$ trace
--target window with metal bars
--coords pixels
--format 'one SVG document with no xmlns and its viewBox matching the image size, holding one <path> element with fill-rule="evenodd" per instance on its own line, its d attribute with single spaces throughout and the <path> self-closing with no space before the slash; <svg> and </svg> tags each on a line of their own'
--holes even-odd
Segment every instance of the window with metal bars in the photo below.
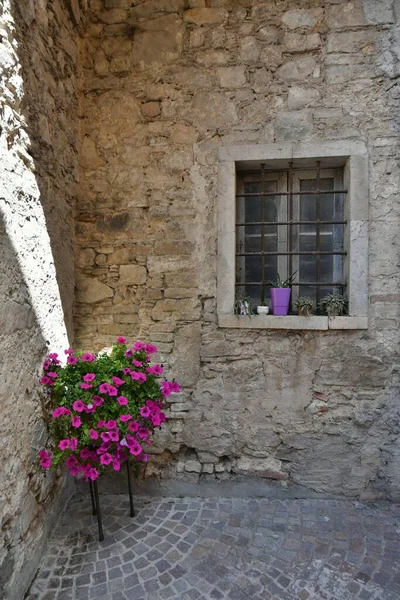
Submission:
<svg viewBox="0 0 400 600">
<path fill-rule="evenodd" d="M 289 169 L 271 170 L 264 165 L 257 171 L 238 172 L 236 204 L 236 295 L 250 297 L 255 305 L 264 302 L 269 305 L 271 284 L 279 276 L 283 281 L 295 272 L 291 295 L 292 309 L 298 296 L 309 296 L 315 301 L 316 313 L 320 312 L 319 305 L 323 297 L 329 293 L 344 293 L 346 286 L 344 279 L 344 259 L 346 252 L 344 243 L 346 191 L 343 187 L 343 168 L 323 168 L 317 160 L 311 169 L 308 162 L 306 168 L 289 163 Z"/>
</svg>

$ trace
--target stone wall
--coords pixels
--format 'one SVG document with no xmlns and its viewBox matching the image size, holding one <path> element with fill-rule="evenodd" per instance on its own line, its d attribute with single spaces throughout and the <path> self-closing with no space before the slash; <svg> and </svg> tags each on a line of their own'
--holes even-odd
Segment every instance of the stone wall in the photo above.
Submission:
<svg viewBox="0 0 400 600">
<path fill-rule="evenodd" d="M 158 455 L 147 467 L 146 476 L 225 479 L 234 474 L 247 474 L 299 483 L 311 489 L 367 498 L 384 497 L 399 499 L 398 445 L 400 416 L 397 379 L 399 307 L 399 144 L 399 5 L 391 0 L 282 0 L 272 1 L 240 0 L 151 0 L 132 3 L 127 0 L 92 0 L 82 49 L 81 108 L 81 173 L 77 222 L 77 274 L 76 335 L 79 345 L 89 349 L 106 345 L 119 334 L 150 339 L 159 345 L 163 362 L 183 385 L 183 392 L 171 406 L 170 429 L 159 436 Z M 367 331 L 303 332 L 229 330 L 218 328 L 216 317 L 216 221 L 218 148 L 224 144 L 254 144 L 287 140 L 330 140 L 362 139 L 368 147 L 370 196 L 369 327 Z"/>
<path fill-rule="evenodd" d="M 7 600 L 21 600 L 38 565 L 47 536 L 58 510 L 62 479 L 57 475 L 44 473 L 34 461 L 38 452 L 46 443 L 46 430 L 42 415 L 42 396 L 38 384 L 41 361 L 50 348 L 59 352 L 68 344 L 66 324 L 72 335 L 72 312 L 74 281 L 73 246 L 75 185 L 78 173 L 77 164 L 78 121 L 76 83 L 78 50 L 76 26 L 72 23 L 72 13 L 61 0 L 52 2 L 27 0 L 3 0 L 0 9 L 1 34 L 0 45 L 0 181 L 0 406 L 1 410 L 0 445 L 0 598 Z"/>
</svg>

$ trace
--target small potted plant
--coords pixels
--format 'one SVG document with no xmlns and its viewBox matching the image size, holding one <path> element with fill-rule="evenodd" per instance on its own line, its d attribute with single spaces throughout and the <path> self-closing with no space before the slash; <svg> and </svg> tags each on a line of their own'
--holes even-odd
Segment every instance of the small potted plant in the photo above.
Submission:
<svg viewBox="0 0 400 600">
<path fill-rule="evenodd" d="M 314 301 L 309 297 L 298 297 L 295 303 L 295 305 L 298 311 L 298 315 L 300 316 L 304 316 L 306 317 L 312 315 L 313 310 L 314 306 Z"/>
<path fill-rule="evenodd" d="M 272 310 L 274 315 L 283 316 L 287 315 L 289 311 L 289 307 L 291 291 L 291 286 L 293 283 L 296 273 L 291 274 L 286 280 L 282 280 L 278 272 L 277 276 L 277 280 L 274 282 L 268 282 L 271 287 L 271 292 Z"/>
<path fill-rule="evenodd" d="M 269 307 L 264 300 L 257 306 L 257 314 L 260 315 L 268 315 L 269 311 Z"/>
<path fill-rule="evenodd" d="M 245 316 L 243 315 L 251 316 L 252 314 L 252 302 L 250 297 L 245 297 L 237 296 L 235 300 L 235 313 L 236 315 Z"/>
<path fill-rule="evenodd" d="M 324 297 L 321 302 L 320 305 L 324 312 L 329 316 L 340 316 L 345 314 L 347 309 L 348 300 L 344 295 L 333 293 L 334 294 L 329 294 Z"/>
</svg>

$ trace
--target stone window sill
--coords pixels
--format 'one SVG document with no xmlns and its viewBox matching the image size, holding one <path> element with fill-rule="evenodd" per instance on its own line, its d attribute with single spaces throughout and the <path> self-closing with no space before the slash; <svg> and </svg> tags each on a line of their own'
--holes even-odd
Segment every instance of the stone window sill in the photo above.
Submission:
<svg viewBox="0 0 400 600">
<path fill-rule="evenodd" d="M 345 330 L 368 329 L 368 317 L 343 316 L 339 317 L 315 316 L 306 317 L 294 316 L 275 316 L 271 315 L 265 316 L 256 315 L 252 316 L 244 316 L 226 314 L 218 316 L 218 321 L 219 327 L 226 328 L 256 329 L 307 330 L 317 330 L 321 331 L 328 330 Z"/>
</svg>

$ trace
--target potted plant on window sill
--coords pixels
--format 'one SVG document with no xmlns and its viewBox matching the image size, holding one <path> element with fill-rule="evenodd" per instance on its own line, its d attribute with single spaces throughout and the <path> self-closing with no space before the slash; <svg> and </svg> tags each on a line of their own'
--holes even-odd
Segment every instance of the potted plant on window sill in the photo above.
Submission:
<svg viewBox="0 0 400 600">
<path fill-rule="evenodd" d="M 257 314 L 260 315 L 268 315 L 269 311 L 269 306 L 268 306 L 265 301 L 261 302 L 260 303 L 257 307 Z"/>
<path fill-rule="evenodd" d="M 300 297 L 296 299 L 295 305 L 298 311 L 298 315 L 307 317 L 312 315 L 313 310 L 314 306 L 314 301 L 309 297 Z"/>
<path fill-rule="evenodd" d="M 338 294 L 327 294 L 321 301 L 320 306 L 329 317 L 337 316 L 341 316 L 345 314 L 347 310 L 348 300 L 344 295 Z"/>
<path fill-rule="evenodd" d="M 272 310 L 274 315 L 281 316 L 285 316 L 289 313 L 289 309 L 291 290 L 291 286 L 293 282 L 295 277 L 295 273 L 291 274 L 286 280 L 282 280 L 278 272 L 277 276 L 277 280 L 274 282 L 268 282 L 271 287 L 271 292 Z"/>
<path fill-rule="evenodd" d="M 236 315 L 243 316 L 250 316 L 253 314 L 252 303 L 251 299 L 252 298 L 248 297 L 237 296 L 235 300 L 234 311 Z"/>
</svg>

